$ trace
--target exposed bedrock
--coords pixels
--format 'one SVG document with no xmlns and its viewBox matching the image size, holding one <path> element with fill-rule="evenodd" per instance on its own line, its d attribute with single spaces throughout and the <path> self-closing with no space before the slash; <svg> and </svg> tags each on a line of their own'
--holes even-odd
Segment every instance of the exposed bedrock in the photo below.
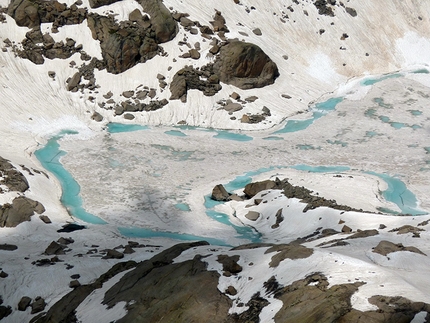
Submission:
<svg viewBox="0 0 430 323">
<path fill-rule="evenodd" d="M 260 88 L 274 83 L 276 78 L 280 75 L 276 64 L 265 54 L 261 48 L 254 44 L 240 41 L 232 41 L 221 47 L 219 54 L 214 64 L 214 71 L 219 77 L 220 81 L 227 84 L 231 84 L 239 88 L 243 89 Z"/>
<path fill-rule="evenodd" d="M 103 303 L 109 307 L 113 307 L 119 302 L 126 301 L 127 314 L 115 322 L 197 322 L 225 322 L 232 302 L 229 297 L 223 294 L 217 289 L 219 276 L 218 272 L 208 271 L 204 262 L 200 260 L 201 256 L 197 256 L 192 260 L 177 263 L 173 263 L 174 259 L 187 249 L 207 244 L 207 242 L 195 242 L 178 244 L 156 255 L 152 258 L 136 265 L 136 262 L 119 263 L 99 278 L 93 283 L 77 287 L 56 303 L 42 316 L 31 321 L 39 323 L 57 322 L 71 322 L 75 319 L 76 309 L 92 291 L 99 288 L 112 277 L 125 270 L 136 267 L 127 273 L 105 293 Z"/>
</svg>

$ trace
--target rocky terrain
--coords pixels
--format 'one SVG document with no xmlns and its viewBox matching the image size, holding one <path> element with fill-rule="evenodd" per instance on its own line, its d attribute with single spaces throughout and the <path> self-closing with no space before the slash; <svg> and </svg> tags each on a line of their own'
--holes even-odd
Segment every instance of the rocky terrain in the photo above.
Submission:
<svg viewBox="0 0 430 323">
<path fill-rule="evenodd" d="M 0 151 L 0 322 L 89 322 L 430 322 L 429 269 L 430 149 L 429 144 L 430 6 L 426 2 L 353 0 L 224 1 L 130 0 L 0 0 L 0 109 L 2 116 Z M 52 148 L 53 155 L 42 161 L 40 151 L 45 147 Z"/>
</svg>

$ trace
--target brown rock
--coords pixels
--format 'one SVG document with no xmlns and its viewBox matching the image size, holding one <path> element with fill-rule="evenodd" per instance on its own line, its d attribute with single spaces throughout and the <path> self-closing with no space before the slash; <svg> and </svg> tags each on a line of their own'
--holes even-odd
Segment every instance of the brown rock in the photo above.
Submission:
<svg viewBox="0 0 430 323">
<path fill-rule="evenodd" d="M 214 70 L 219 77 L 221 82 L 234 85 L 242 89 L 260 88 L 273 83 L 279 75 L 278 69 L 275 63 L 256 45 L 239 41 L 233 41 L 222 47 L 214 64 Z"/>
</svg>

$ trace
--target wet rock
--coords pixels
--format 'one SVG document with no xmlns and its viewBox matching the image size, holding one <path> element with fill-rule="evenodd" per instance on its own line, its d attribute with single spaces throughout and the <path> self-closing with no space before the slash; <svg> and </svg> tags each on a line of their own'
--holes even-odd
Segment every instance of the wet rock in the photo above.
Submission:
<svg viewBox="0 0 430 323">
<path fill-rule="evenodd" d="M 232 41 L 222 47 L 214 64 L 214 70 L 219 77 L 220 81 L 227 84 L 231 84 L 242 89 L 260 88 L 273 83 L 279 75 L 278 69 L 275 63 L 256 45 L 249 43 L 238 41 Z"/>
</svg>

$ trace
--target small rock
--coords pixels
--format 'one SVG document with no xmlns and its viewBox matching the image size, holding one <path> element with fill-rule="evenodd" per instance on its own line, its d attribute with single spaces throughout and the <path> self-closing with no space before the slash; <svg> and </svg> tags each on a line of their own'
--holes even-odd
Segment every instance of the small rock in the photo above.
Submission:
<svg viewBox="0 0 430 323">
<path fill-rule="evenodd" d="M 379 227 L 380 231 L 381 230 L 386 228 L 386 225 L 382 224 L 380 224 Z"/>
<path fill-rule="evenodd" d="M 77 280 L 72 280 L 71 282 L 70 280 L 69 287 L 71 288 L 75 288 L 81 286 L 80 282 Z"/>
<path fill-rule="evenodd" d="M 40 215 L 39 217 L 45 224 L 49 224 L 53 222 L 49 219 L 49 218 L 48 216 L 44 215 Z"/>
<path fill-rule="evenodd" d="M 97 122 L 99 122 L 103 121 L 103 116 L 99 113 L 95 111 L 94 112 L 91 117 L 91 119 Z"/>
<path fill-rule="evenodd" d="M 259 218 L 260 214 L 259 212 L 254 211 L 250 211 L 244 216 L 248 219 L 252 221 L 255 221 Z"/>
<path fill-rule="evenodd" d="M 134 91 L 125 91 L 121 94 L 126 98 L 129 98 L 133 96 L 134 95 Z"/>
<path fill-rule="evenodd" d="M 237 294 L 237 290 L 232 286 L 231 285 L 229 286 L 228 287 L 226 291 L 226 294 L 231 295 L 233 296 Z"/>
<path fill-rule="evenodd" d="M 256 28 L 252 30 L 255 35 L 260 36 L 262 35 L 262 33 L 260 29 L 261 28 Z"/>
<path fill-rule="evenodd" d="M 351 233 L 352 231 L 352 229 L 346 225 L 343 226 L 341 231 L 344 233 Z"/>
<path fill-rule="evenodd" d="M 56 75 L 55 71 L 48 71 L 48 76 L 53 79 L 54 79 Z"/>
<path fill-rule="evenodd" d="M 6 272 L 2 271 L 0 273 L 0 278 L 7 278 L 9 276 Z"/>
<path fill-rule="evenodd" d="M 135 117 L 134 115 L 130 113 L 127 113 L 123 115 L 124 119 L 128 120 L 132 120 L 136 118 Z"/>
<path fill-rule="evenodd" d="M 124 256 L 124 254 L 116 250 L 112 249 L 108 249 L 107 252 L 107 254 L 101 259 L 122 259 Z"/>
</svg>

